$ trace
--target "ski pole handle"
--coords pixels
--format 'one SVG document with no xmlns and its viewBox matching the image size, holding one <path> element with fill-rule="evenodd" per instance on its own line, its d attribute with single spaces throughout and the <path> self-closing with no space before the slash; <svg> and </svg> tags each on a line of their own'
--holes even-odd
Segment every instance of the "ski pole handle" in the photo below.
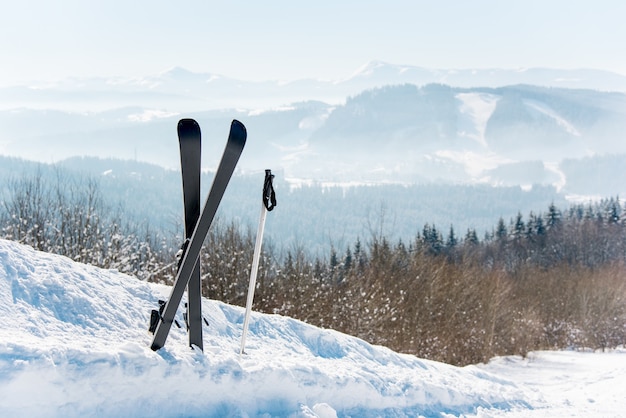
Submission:
<svg viewBox="0 0 626 418">
<path fill-rule="evenodd" d="M 273 186 L 273 180 L 274 176 L 269 169 L 265 169 L 265 178 L 263 190 L 263 202 L 264 206 L 268 211 L 272 211 L 277 204 L 276 199 L 275 192 Z"/>
</svg>

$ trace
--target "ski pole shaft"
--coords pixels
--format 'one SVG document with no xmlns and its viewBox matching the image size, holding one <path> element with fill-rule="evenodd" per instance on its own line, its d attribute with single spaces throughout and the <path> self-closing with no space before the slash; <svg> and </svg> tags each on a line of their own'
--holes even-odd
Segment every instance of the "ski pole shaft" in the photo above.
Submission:
<svg viewBox="0 0 626 418">
<path fill-rule="evenodd" d="M 273 180 L 274 176 L 269 169 L 265 171 L 265 177 L 262 198 L 262 205 L 254 252 L 253 261 L 251 268 L 250 278 L 243 329 L 240 352 L 240 356 L 244 354 L 245 345 L 245 341 L 248 329 L 256 282 L 260 258 L 262 242 L 266 216 L 268 211 L 272 211 L 276 205 L 276 198 L 273 186 Z"/>
<path fill-rule="evenodd" d="M 244 320 L 240 354 L 244 354 L 245 343 L 253 300 L 259 263 L 266 216 L 267 214 L 267 210 L 263 204 L 262 206 L 260 218 L 258 227 L 251 271 L 248 291 L 245 316 Z"/>
</svg>

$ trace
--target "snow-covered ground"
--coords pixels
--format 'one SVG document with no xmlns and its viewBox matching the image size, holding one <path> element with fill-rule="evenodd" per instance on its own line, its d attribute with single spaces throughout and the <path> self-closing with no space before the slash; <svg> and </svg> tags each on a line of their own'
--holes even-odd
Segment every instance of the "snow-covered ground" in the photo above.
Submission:
<svg viewBox="0 0 626 418">
<path fill-rule="evenodd" d="M 323 330 L 286 317 L 253 313 L 244 356 L 238 355 L 244 312 L 243 308 L 203 299 L 203 312 L 210 325 L 204 328 L 205 353 L 188 348 L 186 331 L 174 327 L 164 348 L 155 353 L 149 349 L 151 335 L 147 331 L 150 309 L 169 294 L 169 288 L 140 281 L 117 272 L 75 263 L 67 258 L 41 253 L 15 243 L 0 239 L 0 417 L 87 417 L 92 416 L 177 417 L 332 417 L 415 416 L 436 417 L 464 416 L 468 417 L 621 416 L 626 415 L 626 349 L 604 353 L 576 352 L 537 352 L 524 359 L 512 357 L 495 358 L 488 364 L 461 368 L 404 355 L 331 330 Z"/>
</svg>

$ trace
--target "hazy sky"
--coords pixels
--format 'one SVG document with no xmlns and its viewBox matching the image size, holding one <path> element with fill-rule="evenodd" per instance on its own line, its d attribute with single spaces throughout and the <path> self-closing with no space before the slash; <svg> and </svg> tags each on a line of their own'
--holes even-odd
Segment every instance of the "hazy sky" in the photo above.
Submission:
<svg viewBox="0 0 626 418">
<path fill-rule="evenodd" d="M 421 66 L 431 68 L 518 68 L 522 67 L 599 68 L 626 74 L 626 2 L 622 0 L 525 0 L 517 1 L 495 0 L 380 0 L 319 0 L 309 1 L 287 0 L 237 1 L 181 0 L 0 0 L 0 86 L 23 82 L 53 80 L 71 76 L 137 76 L 157 73 L 178 65 L 199 72 L 208 72 L 249 80 L 292 80 L 302 78 L 340 79 L 348 76 L 363 64 L 375 59 L 397 64 Z"/>
</svg>

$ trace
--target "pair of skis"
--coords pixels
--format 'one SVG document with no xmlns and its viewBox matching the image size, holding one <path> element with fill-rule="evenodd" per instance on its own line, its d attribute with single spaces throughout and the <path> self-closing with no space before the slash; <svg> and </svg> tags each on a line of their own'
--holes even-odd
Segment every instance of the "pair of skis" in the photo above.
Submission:
<svg viewBox="0 0 626 418">
<path fill-rule="evenodd" d="M 189 333 L 189 344 L 203 350 L 201 300 L 200 264 L 198 261 L 201 248 L 210 228 L 224 193 L 245 145 L 247 134 L 245 126 L 237 120 L 233 120 L 225 149 L 203 209 L 200 212 L 200 168 L 201 134 L 199 125 L 192 119 L 182 119 L 178 125 L 178 132 L 181 155 L 181 164 L 183 183 L 183 192 L 185 212 L 185 241 L 175 281 L 168 300 L 160 303 L 159 309 L 152 311 L 150 330 L 154 335 L 150 348 L 155 351 L 164 346 L 186 287 L 188 290 L 188 299 L 185 317 Z"/>
</svg>

